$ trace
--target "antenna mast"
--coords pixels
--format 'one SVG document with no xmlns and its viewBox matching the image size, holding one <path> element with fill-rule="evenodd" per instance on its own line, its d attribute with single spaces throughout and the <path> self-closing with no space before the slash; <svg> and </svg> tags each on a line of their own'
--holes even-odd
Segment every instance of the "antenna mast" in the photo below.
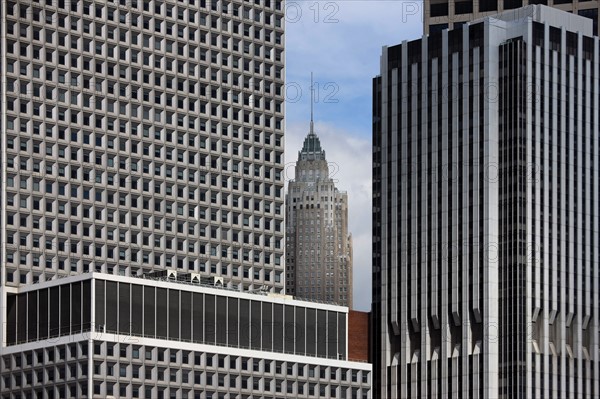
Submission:
<svg viewBox="0 0 600 399">
<path fill-rule="evenodd" d="M 313 76 L 313 72 L 311 72 L 311 84 L 310 88 L 311 96 L 310 103 L 311 101 L 310 107 L 311 105 L 311 111 L 310 130 L 310 134 L 314 134 L 314 121 L 313 117 L 314 113 L 314 95 Z"/>
</svg>

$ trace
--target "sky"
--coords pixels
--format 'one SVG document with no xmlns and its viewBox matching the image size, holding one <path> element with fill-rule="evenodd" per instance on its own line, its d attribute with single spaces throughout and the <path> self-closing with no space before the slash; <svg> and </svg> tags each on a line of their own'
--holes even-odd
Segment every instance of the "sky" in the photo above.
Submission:
<svg viewBox="0 0 600 399">
<path fill-rule="evenodd" d="M 372 80 L 379 72 L 379 62 L 382 46 L 398 44 L 404 40 L 414 40 L 422 35 L 422 3 L 418 1 L 386 0 L 340 0 L 336 1 L 288 0 L 286 4 L 286 126 L 285 136 L 286 164 L 286 178 L 293 179 L 293 167 L 305 136 L 308 132 L 310 117 L 310 76 L 313 71 L 315 92 L 314 109 L 315 131 L 319 136 L 330 166 L 330 176 L 337 181 L 337 188 L 348 193 L 349 203 L 349 231 L 353 234 L 354 310 L 369 311 L 371 301 L 371 215 L 372 193 L 371 179 L 372 139 Z"/>
</svg>

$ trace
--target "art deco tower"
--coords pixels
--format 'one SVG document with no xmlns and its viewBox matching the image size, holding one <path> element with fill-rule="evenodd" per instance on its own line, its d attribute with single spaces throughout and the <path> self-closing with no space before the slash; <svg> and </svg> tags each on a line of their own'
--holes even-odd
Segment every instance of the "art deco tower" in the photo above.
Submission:
<svg viewBox="0 0 600 399">
<path fill-rule="evenodd" d="M 296 162 L 295 179 L 290 181 L 286 198 L 287 217 L 286 262 L 286 293 L 303 298 L 332 302 L 352 307 L 352 238 L 348 231 L 348 195 L 338 190 L 330 173 L 329 165 L 319 139 L 314 130 L 314 124 L 311 116 L 310 129 Z"/>
</svg>

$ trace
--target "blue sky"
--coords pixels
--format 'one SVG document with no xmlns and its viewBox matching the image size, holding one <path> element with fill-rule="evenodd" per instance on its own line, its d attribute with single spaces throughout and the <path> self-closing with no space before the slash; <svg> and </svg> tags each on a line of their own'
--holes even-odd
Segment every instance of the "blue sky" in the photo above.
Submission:
<svg viewBox="0 0 600 399">
<path fill-rule="evenodd" d="M 411 40 L 422 36 L 421 1 L 377 0 L 346 0 L 338 1 L 294 0 L 286 2 L 286 164 L 294 163 L 304 137 L 307 133 L 310 116 L 310 73 L 314 72 L 315 90 L 315 129 L 320 138 L 330 164 L 330 173 L 337 182 L 339 190 L 348 192 L 350 208 L 349 213 L 349 228 L 353 235 L 354 249 L 354 309 L 369 310 L 371 291 L 371 131 L 372 106 L 371 91 L 372 79 L 379 72 L 379 58 L 382 46 L 397 44 L 404 40 Z"/>
</svg>

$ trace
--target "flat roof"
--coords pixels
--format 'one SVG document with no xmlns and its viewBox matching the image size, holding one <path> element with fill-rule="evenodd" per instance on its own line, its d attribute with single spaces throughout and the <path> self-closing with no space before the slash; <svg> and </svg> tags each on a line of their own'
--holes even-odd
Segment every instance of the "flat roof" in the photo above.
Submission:
<svg viewBox="0 0 600 399">
<path fill-rule="evenodd" d="M 202 293 L 207 293 L 212 295 L 238 298 L 251 300 L 298 306 L 317 309 L 334 311 L 344 313 L 348 313 L 348 307 L 328 303 L 324 303 L 300 300 L 292 297 L 280 294 L 262 293 L 256 293 L 225 288 L 216 287 L 195 283 L 143 276 L 127 276 L 117 275 L 95 272 L 91 272 L 71 276 L 61 277 L 55 279 L 37 283 L 24 285 L 15 288 L 15 290 L 7 290 L 8 292 L 19 293 L 27 292 L 75 282 L 94 279 L 127 283 L 188 291 Z"/>
</svg>

